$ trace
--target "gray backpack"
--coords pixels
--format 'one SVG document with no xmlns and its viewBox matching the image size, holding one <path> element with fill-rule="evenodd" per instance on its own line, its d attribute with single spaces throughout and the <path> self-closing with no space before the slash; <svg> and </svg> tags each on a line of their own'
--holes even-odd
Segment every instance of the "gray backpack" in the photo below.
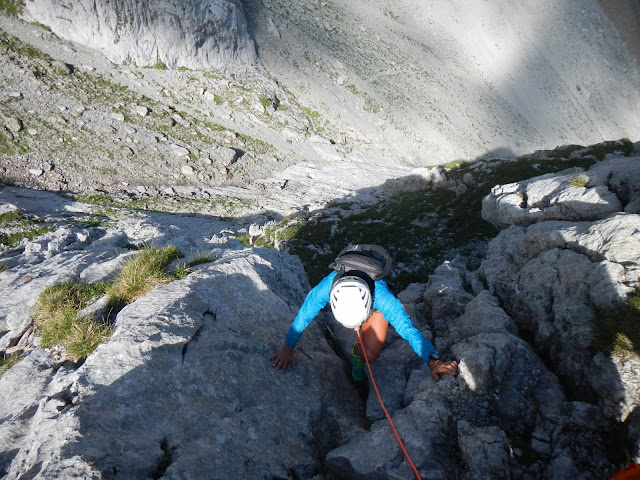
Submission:
<svg viewBox="0 0 640 480">
<path fill-rule="evenodd" d="M 329 266 L 332 269 L 338 271 L 340 276 L 351 271 L 361 272 L 366 274 L 373 280 L 378 280 L 384 278 L 391 272 L 393 265 L 391 257 L 387 251 L 382 247 L 374 245 L 359 244 L 357 245 L 351 245 L 342 250 L 335 259 Z"/>
</svg>

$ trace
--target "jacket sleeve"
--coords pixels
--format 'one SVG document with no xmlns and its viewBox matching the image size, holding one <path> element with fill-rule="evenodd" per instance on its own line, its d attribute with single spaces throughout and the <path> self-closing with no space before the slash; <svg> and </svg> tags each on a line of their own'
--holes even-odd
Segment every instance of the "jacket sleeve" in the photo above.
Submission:
<svg viewBox="0 0 640 480">
<path fill-rule="evenodd" d="M 412 323 L 411 319 L 398 299 L 393 294 L 384 280 L 377 280 L 375 284 L 374 308 L 380 311 L 388 322 L 393 326 L 398 333 L 403 339 L 407 340 L 417 355 L 422 358 L 424 362 L 428 364 L 430 356 L 437 353 L 434 347 Z"/>
<path fill-rule="evenodd" d="M 338 272 L 332 272 L 309 292 L 303 304 L 300 308 L 296 317 L 290 327 L 284 343 L 291 348 L 294 348 L 303 332 L 320 311 L 329 302 L 331 286 L 334 278 Z"/>
</svg>

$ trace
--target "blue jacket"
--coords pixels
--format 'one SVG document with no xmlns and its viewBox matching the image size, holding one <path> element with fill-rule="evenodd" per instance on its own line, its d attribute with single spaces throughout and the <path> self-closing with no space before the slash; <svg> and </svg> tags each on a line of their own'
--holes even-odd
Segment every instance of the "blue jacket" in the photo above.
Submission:
<svg viewBox="0 0 640 480">
<path fill-rule="evenodd" d="M 375 287 L 373 308 L 380 311 L 388 322 L 393 326 L 400 336 L 409 342 L 416 354 L 422 358 L 424 362 L 428 363 L 430 356 L 437 353 L 432 344 L 424 338 L 420 331 L 414 327 L 409 316 L 404 309 L 401 303 L 393 294 L 384 280 L 375 280 Z M 303 332 L 320 311 L 330 301 L 330 289 L 337 272 L 333 272 L 327 276 L 315 287 L 308 294 L 296 317 L 291 325 L 285 340 L 285 345 L 294 348 Z"/>
</svg>

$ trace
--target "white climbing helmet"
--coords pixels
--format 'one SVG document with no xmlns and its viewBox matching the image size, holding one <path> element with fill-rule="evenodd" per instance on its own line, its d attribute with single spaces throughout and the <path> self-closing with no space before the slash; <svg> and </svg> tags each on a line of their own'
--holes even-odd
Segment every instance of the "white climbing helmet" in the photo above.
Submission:
<svg viewBox="0 0 640 480">
<path fill-rule="evenodd" d="M 337 321 L 348 328 L 354 328 L 358 327 L 368 319 L 371 314 L 372 308 L 372 297 L 369 285 L 365 280 L 357 276 L 348 275 L 339 278 L 333 285 L 330 292 L 330 303 L 333 314 Z"/>
</svg>

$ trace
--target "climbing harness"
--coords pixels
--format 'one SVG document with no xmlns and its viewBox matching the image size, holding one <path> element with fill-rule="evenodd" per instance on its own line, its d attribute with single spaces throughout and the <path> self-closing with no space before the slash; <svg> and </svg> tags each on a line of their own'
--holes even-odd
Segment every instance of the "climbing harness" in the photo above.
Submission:
<svg viewBox="0 0 640 480">
<path fill-rule="evenodd" d="M 371 369 L 360 333 L 360 327 L 356 331 L 365 359 L 371 381 L 383 411 L 399 444 L 404 455 L 418 480 L 422 480 L 416 468 L 404 446 L 387 410 L 385 407 L 372 374 Z"/>
</svg>

